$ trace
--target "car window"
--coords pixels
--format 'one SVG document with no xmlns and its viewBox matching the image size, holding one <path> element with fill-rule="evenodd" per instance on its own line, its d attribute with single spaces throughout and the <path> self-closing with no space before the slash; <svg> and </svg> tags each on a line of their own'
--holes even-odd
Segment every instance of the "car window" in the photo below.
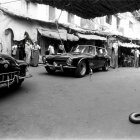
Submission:
<svg viewBox="0 0 140 140">
<path fill-rule="evenodd" d="M 89 53 L 95 55 L 97 54 L 96 49 L 95 47 L 91 46 L 89 46 L 88 54 Z"/>
</svg>

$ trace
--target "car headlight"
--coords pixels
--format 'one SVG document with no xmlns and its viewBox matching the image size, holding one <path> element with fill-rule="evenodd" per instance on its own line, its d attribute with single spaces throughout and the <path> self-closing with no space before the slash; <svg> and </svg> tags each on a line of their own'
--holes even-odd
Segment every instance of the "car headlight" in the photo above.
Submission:
<svg viewBox="0 0 140 140">
<path fill-rule="evenodd" d="M 71 65 L 72 63 L 72 59 L 70 58 L 68 58 L 66 63 L 68 64 L 66 65 Z"/>
</svg>

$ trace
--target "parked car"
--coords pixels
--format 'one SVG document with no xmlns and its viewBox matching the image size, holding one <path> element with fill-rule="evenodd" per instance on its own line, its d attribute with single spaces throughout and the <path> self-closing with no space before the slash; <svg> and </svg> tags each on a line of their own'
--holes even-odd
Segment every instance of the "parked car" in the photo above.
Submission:
<svg viewBox="0 0 140 140">
<path fill-rule="evenodd" d="M 28 65 L 27 64 L 27 63 L 21 60 L 17 60 L 10 56 L 5 54 L 1 54 L 0 52 L 0 88 L 7 87 L 19 87 L 21 85 L 25 78 L 31 77 L 30 73 L 29 75 L 26 74 Z"/>
<path fill-rule="evenodd" d="M 102 68 L 102 69 L 106 71 L 109 69 L 110 63 L 110 58 L 107 54 L 106 50 L 103 48 L 91 45 L 78 45 L 77 47 L 73 47 L 71 51 L 68 53 L 58 54 L 54 55 L 50 55 L 46 57 L 46 62 L 45 67 L 47 72 L 49 73 L 53 73 L 57 70 L 62 70 L 60 71 L 68 72 L 70 71 L 74 73 L 78 77 L 82 77 L 86 75 L 86 73 L 88 73 L 94 69 Z"/>
</svg>

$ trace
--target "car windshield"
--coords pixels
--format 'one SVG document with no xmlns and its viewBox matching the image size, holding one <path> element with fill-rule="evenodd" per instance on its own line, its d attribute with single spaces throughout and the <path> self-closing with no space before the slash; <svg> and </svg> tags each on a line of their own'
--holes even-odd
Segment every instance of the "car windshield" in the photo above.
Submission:
<svg viewBox="0 0 140 140">
<path fill-rule="evenodd" d="M 72 48 L 71 52 L 76 53 L 89 53 L 95 55 L 96 53 L 96 48 L 93 46 L 83 45 L 79 45 L 76 47 Z"/>
</svg>

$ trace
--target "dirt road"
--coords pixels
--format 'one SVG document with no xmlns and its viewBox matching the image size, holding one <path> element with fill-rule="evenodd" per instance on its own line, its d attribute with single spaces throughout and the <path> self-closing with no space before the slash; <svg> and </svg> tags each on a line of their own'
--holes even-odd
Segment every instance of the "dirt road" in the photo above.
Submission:
<svg viewBox="0 0 140 140">
<path fill-rule="evenodd" d="M 24 81 L 20 89 L 13 91 L 4 91 L 0 98 L 0 138 L 19 138 L 23 139 L 27 138 L 32 139 L 44 139 L 48 138 L 52 139 L 56 138 L 57 139 L 74 139 L 119 139 L 117 138 L 126 139 L 131 139 L 140 138 L 140 124 L 138 125 L 130 123 L 128 119 L 129 114 L 133 112 L 140 112 L 140 68 L 127 68 L 111 69 L 110 71 L 106 72 L 99 71 L 94 73 L 91 78 L 87 76 L 83 78 L 77 78 L 67 75 L 60 73 L 53 75 L 49 75 L 41 65 L 37 68 L 31 68 L 30 70 L 33 75 L 33 77 Z"/>
</svg>

